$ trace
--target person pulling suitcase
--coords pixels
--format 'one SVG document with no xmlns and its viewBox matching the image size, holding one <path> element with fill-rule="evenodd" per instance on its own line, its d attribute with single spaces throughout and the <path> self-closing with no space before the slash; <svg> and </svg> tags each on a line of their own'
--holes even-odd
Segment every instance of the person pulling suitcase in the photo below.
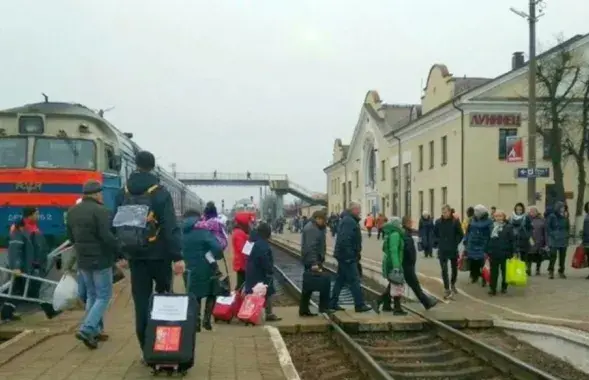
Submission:
<svg viewBox="0 0 589 380">
<path fill-rule="evenodd" d="M 325 211 L 321 210 L 313 213 L 310 222 L 305 225 L 302 232 L 302 259 L 305 270 L 303 277 L 303 285 L 302 294 L 299 307 L 299 315 L 303 317 L 317 315 L 310 311 L 309 305 L 313 291 L 320 292 L 319 313 L 327 312 L 329 307 L 330 287 L 330 278 L 329 274 L 323 271 L 322 267 L 325 260 L 326 248 L 326 224 L 327 216 Z"/>
</svg>

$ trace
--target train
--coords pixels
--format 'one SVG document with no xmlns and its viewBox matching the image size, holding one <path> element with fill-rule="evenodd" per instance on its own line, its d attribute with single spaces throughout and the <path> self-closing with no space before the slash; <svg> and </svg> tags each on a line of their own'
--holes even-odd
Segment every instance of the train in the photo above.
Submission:
<svg viewBox="0 0 589 380">
<path fill-rule="evenodd" d="M 93 110 L 81 104 L 64 102 L 52 102 L 46 98 L 44 102 L 28 104 L 0 111 L 0 221 L 0 247 L 5 247 L 8 241 L 9 227 L 21 217 L 23 207 L 35 207 L 39 209 L 39 227 L 45 236 L 50 247 L 55 247 L 65 240 L 65 223 L 67 211 L 81 197 L 83 184 L 90 179 L 99 180 L 103 186 L 104 204 L 114 210 L 116 195 L 135 168 L 134 157 L 141 149 L 132 139 L 134 134 L 121 131 L 104 118 L 104 112 Z M 188 209 L 203 210 L 205 202 L 171 173 L 158 166 L 153 171 L 159 178 L 160 184 L 170 192 L 177 216 Z"/>
</svg>

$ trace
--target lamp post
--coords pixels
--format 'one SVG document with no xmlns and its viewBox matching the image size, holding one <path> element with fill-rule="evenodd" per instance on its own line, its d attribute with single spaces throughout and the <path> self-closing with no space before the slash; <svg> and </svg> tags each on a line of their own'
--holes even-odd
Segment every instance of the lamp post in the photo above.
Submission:
<svg viewBox="0 0 589 380">
<path fill-rule="evenodd" d="M 527 151 L 528 157 L 528 169 L 535 172 L 536 166 L 536 139 L 537 135 L 536 114 L 537 110 L 536 101 L 536 76 L 537 70 L 536 47 L 536 24 L 539 18 L 544 15 L 543 11 L 545 4 L 543 0 L 529 0 L 529 8 L 528 13 L 521 11 L 511 7 L 510 11 L 527 20 L 529 27 L 529 58 L 528 81 L 528 147 Z M 527 191 L 528 205 L 536 205 L 536 176 L 534 175 L 527 178 Z"/>
</svg>

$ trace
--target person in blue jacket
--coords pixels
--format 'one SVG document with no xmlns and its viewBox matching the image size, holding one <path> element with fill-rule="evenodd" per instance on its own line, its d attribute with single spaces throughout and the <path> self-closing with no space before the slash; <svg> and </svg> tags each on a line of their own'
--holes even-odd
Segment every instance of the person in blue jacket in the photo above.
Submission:
<svg viewBox="0 0 589 380">
<path fill-rule="evenodd" d="M 470 268 L 470 278 L 472 283 L 476 283 L 481 277 L 481 271 L 484 265 L 488 246 L 492 231 L 493 221 L 490 219 L 488 209 L 483 205 L 480 204 L 474 207 L 474 215 L 467 229 L 464 240 L 464 244 L 469 262 Z M 487 285 L 484 278 L 481 283 L 483 287 Z"/>
<path fill-rule="evenodd" d="M 553 210 L 547 217 L 546 228 L 548 240 L 548 245 L 550 252 L 550 260 L 548 270 L 550 279 L 554 279 L 554 271 L 557 258 L 559 266 L 558 272 L 560 278 L 566 278 L 564 271 L 565 266 L 569 232 L 569 221 L 565 214 L 565 204 L 559 201 L 555 203 Z"/>
<path fill-rule="evenodd" d="M 205 228 L 196 227 L 195 224 L 199 221 L 201 216 L 199 212 L 195 210 L 187 210 L 183 216 L 182 235 L 181 241 L 184 258 L 188 271 L 183 274 L 186 289 L 196 297 L 197 303 L 197 332 L 201 332 L 201 301 L 205 301 L 204 314 L 202 320 L 202 328 L 208 330 L 212 330 L 211 317 L 217 294 L 215 294 L 215 283 L 222 274 L 219 270 L 216 261 L 224 259 L 222 246 L 211 231 Z"/>
<path fill-rule="evenodd" d="M 339 305 L 339 296 L 345 284 L 349 287 L 354 299 L 355 307 L 355 312 L 366 312 L 373 309 L 365 303 L 360 283 L 361 279 L 359 264 L 361 259 L 362 243 L 361 229 L 359 225 L 360 217 L 360 206 L 357 202 L 352 202 L 348 210 L 344 212 L 338 227 L 337 238 L 335 244 L 334 257 L 336 258 L 338 267 L 336 280 L 332 291 L 332 295 L 330 303 L 330 309 L 335 310 L 344 310 Z"/>
<path fill-rule="evenodd" d="M 277 321 L 282 320 L 272 312 L 272 297 L 275 292 L 273 280 L 273 272 L 274 262 L 273 253 L 268 242 L 271 235 L 271 226 L 263 221 L 258 225 L 257 229 L 250 234 L 250 241 L 253 241 L 254 243 L 247 261 L 244 288 L 246 294 L 251 294 L 255 285 L 261 283 L 267 285 L 266 302 L 266 321 Z"/>
</svg>

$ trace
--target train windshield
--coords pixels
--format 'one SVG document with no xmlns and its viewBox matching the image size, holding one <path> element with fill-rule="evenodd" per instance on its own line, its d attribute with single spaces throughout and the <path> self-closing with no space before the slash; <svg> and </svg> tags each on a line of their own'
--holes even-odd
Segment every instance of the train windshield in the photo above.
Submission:
<svg viewBox="0 0 589 380">
<path fill-rule="evenodd" d="M 96 170 L 96 147 L 93 141 L 81 139 L 61 138 L 36 138 L 33 159 L 33 166 L 37 168 L 58 169 Z"/>
<path fill-rule="evenodd" d="M 0 168 L 23 168 L 26 166 L 27 156 L 27 139 L 24 137 L 0 137 Z"/>
</svg>

